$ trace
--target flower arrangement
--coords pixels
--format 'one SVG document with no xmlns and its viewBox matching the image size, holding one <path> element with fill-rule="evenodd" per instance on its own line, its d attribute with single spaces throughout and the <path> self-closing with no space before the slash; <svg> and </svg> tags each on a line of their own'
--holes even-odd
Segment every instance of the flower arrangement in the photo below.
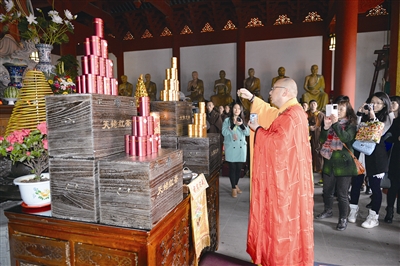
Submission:
<svg viewBox="0 0 400 266">
<path fill-rule="evenodd" d="M 54 75 L 53 79 L 49 79 L 48 82 L 54 94 L 69 94 L 76 93 L 76 86 L 74 82 L 72 81 L 71 77 L 67 75 L 62 77 L 63 76 Z"/>
<path fill-rule="evenodd" d="M 54 44 L 58 44 L 67 43 L 69 40 L 67 32 L 73 33 L 74 27 L 71 22 L 77 18 L 77 15 L 72 15 L 69 10 L 64 10 L 64 17 L 61 17 L 58 12 L 54 8 L 54 0 L 53 1 L 52 9 L 45 15 L 41 9 L 37 8 L 38 17 L 36 17 L 33 10 L 33 6 L 29 5 L 27 7 L 29 14 L 26 13 L 22 7 L 20 0 L 15 0 L 18 6 L 15 6 L 13 0 L 4 0 L 6 14 L 0 14 L 0 22 L 7 24 L 13 24 L 18 23 L 18 29 L 21 37 L 26 40 L 31 40 L 35 43 L 41 43 L 53 45 Z"/>
<path fill-rule="evenodd" d="M 24 164 L 30 168 L 32 173 L 35 175 L 34 180 L 36 181 L 40 181 L 41 175 L 48 167 L 49 164 L 48 159 L 48 153 L 47 130 L 46 122 L 43 122 L 38 125 L 36 130 L 32 130 L 26 129 L 16 130 L 6 137 L 0 137 L 0 154 L 5 157 L 9 157 L 13 163 L 20 162 Z"/>
</svg>

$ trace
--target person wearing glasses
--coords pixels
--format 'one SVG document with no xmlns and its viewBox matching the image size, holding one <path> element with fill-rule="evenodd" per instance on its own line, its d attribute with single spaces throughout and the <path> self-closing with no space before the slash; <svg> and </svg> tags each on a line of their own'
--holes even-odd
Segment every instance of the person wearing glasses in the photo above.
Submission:
<svg viewBox="0 0 400 266">
<path fill-rule="evenodd" d="M 385 141 L 381 138 L 381 142 L 377 143 L 375 149 L 370 156 L 360 153 L 359 162 L 365 162 L 366 174 L 369 185 L 371 187 L 372 193 L 371 209 L 369 209 L 369 214 L 366 219 L 361 225 L 363 228 L 370 229 L 379 225 L 379 212 L 382 201 L 382 192 L 380 186 L 381 179 L 388 170 L 388 155 L 386 149 Z M 358 122 L 372 121 L 376 119 L 384 123 L 384 129 L 382 133 L 382 136 L 388 131 L 391 126 L 395 116 L 391 110 L 391 102 L 389 96 L 383 92 L 376 92 L 365 101 L 359 108 L 357 114 L 358 118 Z M 348 219 L 348 221 L 355 224 L 359 209 L 358 202 L 359 202 L 360 190 L 364 179 L 364 175 L 354 176 L 351 184 L 350 203 L 350 212 Z"/>
<path fill-rule="evenodd" d="M 249 100 L 252 104 L 250 118 L 253 113 L 258 114 L 258 119 L 250 120 L 248 124 L 254 133 L 253 157 L 251 171 L 251 195 L 247 245 L 247 251 L 255 264 L 270 265 L 313 265 L 314 261 L 313 216 L 313 198 L 314 190 L 311 151 L 307 116 L 297 100 L 298 89 L 295 80 L 288 78 L 277 80 L 269 94 L 271 102 L 276 108 L 257 97 L 246 89 L 238 89 L 238 96 Z"/>
</svg>

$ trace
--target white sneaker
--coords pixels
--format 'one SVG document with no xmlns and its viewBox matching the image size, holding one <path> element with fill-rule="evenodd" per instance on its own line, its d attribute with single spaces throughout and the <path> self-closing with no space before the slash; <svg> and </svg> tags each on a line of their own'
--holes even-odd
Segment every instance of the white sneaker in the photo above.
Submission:
<svg viewBox="0 0 400 266">
<path fill-rule="evenodd" d="M 379 225 L 379 220 L 378 222 L 379 216 L 379 214 L 376 214 L 376 212 L 370 209 L 369 210 L 369 215 L 367 217 L 365 222 L 363 222 L 361 226 L 364 228 L 369 229 L 370 229 Z"/>
<path fill-rule="evenodd" d="M 350 212 L 348 218 L 348 222 L 353 223 L 357 222 L 356 221 L 356 220 L 358 213 L 359 209 L 358 205 L 352 204 L 350 204 Z"/>
</svg>

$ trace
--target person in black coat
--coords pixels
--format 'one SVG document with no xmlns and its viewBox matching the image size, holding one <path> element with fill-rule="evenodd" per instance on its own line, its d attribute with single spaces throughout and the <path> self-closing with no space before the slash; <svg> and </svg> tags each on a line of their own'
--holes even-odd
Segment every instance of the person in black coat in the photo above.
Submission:
<svg viewBox="0 0 400 266">
<path fill-rule="evenodd" d="M 380 186 L 381 179 L 388 170 L 388 155 L 386 149 L 385 141 L 380 141 L 376 146 L 372 154 L 368 156 L 361 153 L 360 156 L 360 161 L 365 161 L 366 175 L 373 194 L 371 204 L 371 208 L 365 222 L 360 225 L 364 228 L 370 229 L 379 225 L 379 212 L 382 201 L 382 192 Z M 388 131 L 392 124 L 395 115 L 391 111 L 391 103 L 388 95 L 383 92 L 376 92 L 367 99 L 366 103 L 363 103 L 358 110 L 357 115 L 362 122 L 378 120 L 384 123 L 384 129 L 382 133 L 382 136 Z M 350 207 L 350 213 L 348 217 L 349 222 L 355 223 L 359 208 L 358 205 L 360 190 L 363 180 L 363 175 L 353 177 L 352 181 Z"/>
<path fill-rule="evenodd" d="M 394 120 L 392 125 L 389 130 L 390 137 L 385 141 L 393 143 L 390 157 L 389 168 L 389 178 L 391 181 L 391 185 L 387 193 L 387 200 L 386 215 L 384 219 L 385 223 L 392 223 L 393 218 L 394 214 L 394 204 L 398 195 L 400 195 L 400 146 L 400 118 L 398 118 L 398 115 L 400 103 L 400 96 L 392 96 L 390 98 L 392 102 L 392 110 L 396 117 Z M 400 203 L 397 199 L 397 213 L 400 214 Z"/>
<path fill-rule="evenodd" d="M 221 133 L 222 129 L 222 120 L 220 115 L 218 111 L 215 110 L 213 102 L 209 101 L 208 103 L 207 101 L 207 112 L 206 121 L 208 122 L 208 126 L 207 133 Z"/>
</svg>

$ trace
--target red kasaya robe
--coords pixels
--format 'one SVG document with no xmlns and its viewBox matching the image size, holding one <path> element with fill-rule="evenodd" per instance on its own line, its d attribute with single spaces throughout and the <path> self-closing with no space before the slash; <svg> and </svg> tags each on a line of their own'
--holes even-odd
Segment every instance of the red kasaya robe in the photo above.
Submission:
<svg viewBox="0 0 400 266">
<path fill-rule="evenodd" d="M 314 258 L 313 219 L 313 196 L 314 190 L 312 176 L 312 165 L 307 116 L 295 98 L 289 101 L 279 109 L 280 114 L 267 129 L 260 127 L 256 130 L 253 159 L 252 180 L 252 189 L 248 230 L 247 251 L 256 264 L 269 265 L 313 265 Z"/>
</svg>

